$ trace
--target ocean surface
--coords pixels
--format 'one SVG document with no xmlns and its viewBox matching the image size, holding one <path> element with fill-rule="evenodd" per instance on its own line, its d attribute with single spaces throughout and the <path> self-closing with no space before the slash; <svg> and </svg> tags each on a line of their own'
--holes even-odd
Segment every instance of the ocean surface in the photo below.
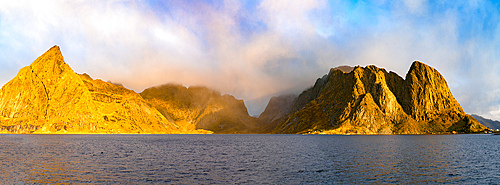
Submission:
<svg viewBox="0 0 500 185">
<path fill-rule="evenodd" d="M 500 184 L 500 135 L 480 135 L 400 135 L 388 136 L 290 135 L 0 135 L 0 184 L 79 183 L 106 184 L 335 184 L 442 184 Z"/>
</svg>

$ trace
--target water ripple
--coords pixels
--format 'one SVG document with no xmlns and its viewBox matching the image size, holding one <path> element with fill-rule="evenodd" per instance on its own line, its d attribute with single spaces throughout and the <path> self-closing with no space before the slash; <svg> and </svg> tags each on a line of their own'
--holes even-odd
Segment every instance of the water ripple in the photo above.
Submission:
<svg viewBox="0 0 500 185">
<path fill-rule="evenodd" d="M 372 184 L 421 184 L 461 184 L 478 183 L 482 184 L 495 183 L 500 176 L 500 165 L 498 157 L 500 153 L 499 136 L 485 135 L 433 135 L 411 136 L 312 136 L 290 135 L 0 135 L 0 177 L 2 184 L 75 183 L 108 184 L 272 184 Z"/>
</svg>

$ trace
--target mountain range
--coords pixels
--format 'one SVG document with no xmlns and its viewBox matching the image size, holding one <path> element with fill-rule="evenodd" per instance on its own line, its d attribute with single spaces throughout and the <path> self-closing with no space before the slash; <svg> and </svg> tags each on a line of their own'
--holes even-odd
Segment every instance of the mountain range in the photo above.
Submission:
<svg viewBox="0 0 500 185">
<path fill-rule="evenodd" d="M 489 119 L 483 117 L 475 114 L 471 114 L 472 118 L 473 117 L 477 120 L 483 125 L 491 129 L 500 129 L 500 121 Z"/>
<path fill-rule="evenodd" d="M 464 133 L 479 132 L 486 128 L 475 119 L 466 113 L 452 95 L 444 78 L 437 70 L 423 63 L 415 61 L 404 79 L 393 72 L 388 72 L 384 69 L 373 66 L 362 67 L 358 66 L 350 70 L 332 68 L 328 74 L 318 79 L 314 85 L 300 94 L 293 102 L 291 107 L 283 107 L 283 110 L 288 110 L 288 114 L 268 124 L 277 125 L 271 133 L 316 133 L 339 134 L 421 134 L 444 133 Z M 264 115 L 273 114 L 264 112 Z M 275 106 L 271 104 L 267 106 Z"/>
<path fill-rule="evenodd" d="M 188 133 L 314 133 L 337 134 L 401 134 L 466 133 L 480 132 L 487 129 L 470 115 L 466 114 L 452 95 L 445 80 L 435 69 L 420 62 L 413 63 L 405 79 L 392 72 L 375 66 L 359 67 L 343 66 L 331 69 L 329 73 L 316 81 L 315 85 L 298 95 L 283 95 L 271 98 L 264 112 L 258 118 L 250 117 L 243 101 L 205 87 L 185 87 L 181 85 L 169 84 L 148 88 L 139 94 L 120 85 L 92 78 L 87 74 L 77 74 L 65 63 L 59 47 L 55 45 L 29 65 L 21 69 L 17 75 L 0 89 L 0 133 L 80 134 L 133 133 L 159 134 Z"/>
</svg>

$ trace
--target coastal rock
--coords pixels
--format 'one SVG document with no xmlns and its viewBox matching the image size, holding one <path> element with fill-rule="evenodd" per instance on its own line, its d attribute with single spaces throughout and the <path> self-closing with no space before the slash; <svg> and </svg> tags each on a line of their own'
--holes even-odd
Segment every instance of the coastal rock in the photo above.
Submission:
<svg viewBox="0 0 500 185">
<path fill-rule="evenodd" d="M 469 115 L 465 114 L 463 110 L 450 92 L 446 82 L 439 72 L 433 68 L 420 62 L 414 62 L 405 79 L 392 72 L 388 72 L 384 69 L 375 66 L 357 67 L 349 72 L 334 68 L 330 70 L 329 74 L 317 80 L 314 86 L 302 93 L 295 101 L 289 114 L 280 119 L 281 121 L 273 131 L 275 133 L 298 133 L 319 132 L 335 134 L 417 134 L 463 132 L 469 133 L 481 131 L 486 128 Z"/>
<path fill-rule="evenodd" d="M 0 132 L 7 133 L 168 133 L 175 132 L 177 126 L 169 122 L 155 109 L 148 106 L 139 94 L 122 87 L 98 80 L 93 80 L 87 75 L 78 75 L 65 63 L 59 47 L 55 46 L 36 59 L 31 65 L 21 69 L 16 77 L 3 86 L 0 90 Z"/>
<path fill-rule="evenodd" d="M 243 101 L 229 95 L 225 95 L 205 87 L 187 87 L 171 84 L 148 88 L 139 94 L 120 85 L 92 78 L 87 74 L 77 74 L 65 63 L 59 47 L 54 46 L 28 66 L 21 69 L 17 75 L 0 89 L 0 133 L 72 133 L 79 134 L 102 133 L 262 133 L 308 133 L 351 134 L 419 134 L 460 132 L 469 134 L 487 129 L 471 116 L 466 114 L 452 95 L 445 80 L 437 70 L 420 62 L 413 63 L 405 79 L 396 74 L 375 66 L 359 67 L 343 66 L 331 69 L 329 73 L 316 81 L 314 85 L 297 96 L 293 95 L 275 97 L 271 99 L 266 109 L 258 119 L 250 116 Z"/>
</svg>

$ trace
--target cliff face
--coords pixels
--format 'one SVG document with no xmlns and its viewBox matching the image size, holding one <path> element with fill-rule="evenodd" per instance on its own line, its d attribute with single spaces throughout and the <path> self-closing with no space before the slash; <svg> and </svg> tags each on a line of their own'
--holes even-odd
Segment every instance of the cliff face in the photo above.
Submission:
<svg viewBox="0 0 500 185">
<path fill-rule="evenodd" d="M 98 80 L 93 80 L 87 75 L 78 75 L 66 64 L 58 46 L 54 46 L 28 66 L 21 69 L 15 78 L 3 86 L 0 90 L 0 132 L 9 133 L 168 133 L 175 132 L 177 126 L 165 119 L 157 110 L 146 105 L 145 101 L 137 94 L 125 88 Z"/>
<path fill-rule="evenodd" d="M 414 62 L 406 76 L 404 92 L 400 97 L 402 97 L 401 101 L 404 106 L 405 112 L 415 120 L 423 123 L 423 131 L 426 132 L 452 131 L 463 132 L 475 132 L 486 128 L 470 115 L 465 114 L 461 106 L 452 95 L 444 78 L 437 70 L 429 66 L 419 62 Z"/>
<path fill-rule="evenodd" d="M 257 125 L 257 120 L 249 115 L 243 101 L 235 98 L 229 95 L 221 95 L 220 93 L 204 87 L 191 87 L 187 88 L 180 85 L 167 84 L 161 86 L 149 88 L 140 93 L 143 98 L 152 106 L 159 110 L 163 116 L 180 127 L 181 130 L 203 129 L 212 131 L 216 133 L 247 133 L 254 132 L 253 130 Z"/>
<path fill-rule="evenodd" d="M 359 134 L 415 134 L 457 132 L 477 132 L 486 128 L 469 115 L 465 114 L 461 107 L 451 94 L 444 78 L 433 68 L 419 62 L 414 62 L 405 79 L 392 72 L 388 72 L 383 69 L 374 66 L 358 67 L 347 73 L 339 69 L 331 69 L 328 75 L 318 80 L 313 87 L 303 92 L 294 103 L 289 114 L 281 119 L 273 133 L 301 133 L 315 131 L 336 134 L 354 133 Z"/>
<path fill-rule="evenodd" d="M 326 75 L 321 78 L 317 79 L 314 85 L 310 88 L 301 93 L 298 98 L 294 100 L 293 105 L 290 110 L 291 112 L 295 112 L 303 108 L 311 101 L 319 97 L 321 91 L 325 86 L 327 82 L 328 78 L 328 75 Z M 341 71 L 345 73 L 349 73 L 354 70 L 354 67 L 346 66 L 341 66 L 330 69 L 332 70 L 330 71 L 337 70 Z"/>
</svg>

